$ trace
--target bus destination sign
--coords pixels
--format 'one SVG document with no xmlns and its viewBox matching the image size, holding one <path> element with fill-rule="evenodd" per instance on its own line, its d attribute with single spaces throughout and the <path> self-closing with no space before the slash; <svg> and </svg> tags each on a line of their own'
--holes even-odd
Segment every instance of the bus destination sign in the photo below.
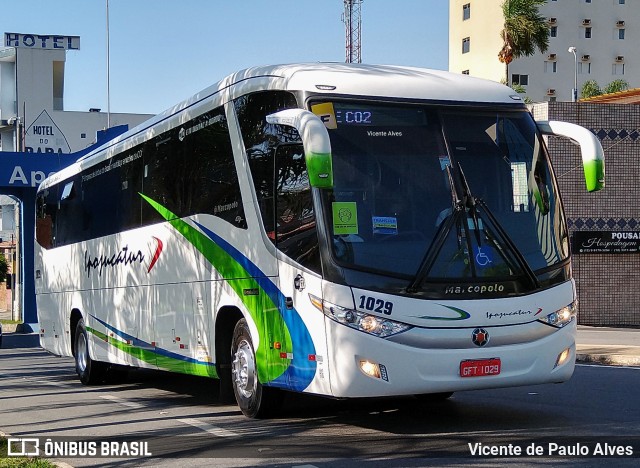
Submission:
<svg viewBox="0 0 640 468">
<path fill-rule="evenodd" d="M 574 231 L 572 238 L 573 240 L 572 245 L 573 253 L 640 253 L 640 231 Z"/>
</svg>

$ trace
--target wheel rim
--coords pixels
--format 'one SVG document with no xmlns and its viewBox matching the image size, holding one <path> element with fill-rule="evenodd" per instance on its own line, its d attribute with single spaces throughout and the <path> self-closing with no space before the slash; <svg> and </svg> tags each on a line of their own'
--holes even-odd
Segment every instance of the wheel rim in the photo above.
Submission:
<svg viewBox="0 0 640 468">
<path fill-rule="evenodd" d="M 240 395 L 246 398 L 251 398 L 255 392 L 256 380 L 255 358 L 251 346 L 246 340 L 242 340 L 233 358 L 232 369 L 235 387 Z"/>
<path fill-rule="evenodd" d="M 87 346 L 86 337 L 82 333 L 78 339 L 77 343 L 76 356 L 77 365 L 80 372 L 84 372 L 87 367 Z"/>
</svg>

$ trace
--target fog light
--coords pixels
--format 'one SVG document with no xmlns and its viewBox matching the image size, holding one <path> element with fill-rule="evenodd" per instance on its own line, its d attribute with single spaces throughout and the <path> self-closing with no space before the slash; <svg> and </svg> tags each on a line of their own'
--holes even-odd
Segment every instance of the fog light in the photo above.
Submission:
<svg viewBox="0 0 640 468">
<path fill-rule="evenodd" d="M 561 352 L 558 356 L 554 368 L 560 366 L 565 363 L 570 356 L 571 354 L 571 348 L 567 348 Z"/>
<path fill-rule="evenodd" d="M 359 363 L 361 371 L 366 375 L 375 378 L 380 378 L 381 376 L 379 367 L 377 363 L 374 363 L 367 360 L 361 360 Z"/>
</svg>

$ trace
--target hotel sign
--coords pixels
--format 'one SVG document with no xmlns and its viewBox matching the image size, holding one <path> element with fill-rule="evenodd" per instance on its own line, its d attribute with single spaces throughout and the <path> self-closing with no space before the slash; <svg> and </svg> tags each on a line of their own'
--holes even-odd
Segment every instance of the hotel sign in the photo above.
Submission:
<svg viewBox="0 0 640 468">
<path fill-rule="evenodd" d="M 573 231 L 573 237 L 572 247 L 573 253 L 577 254 L 584 253 L 640 253 L 640 231 Z"/>
<path fill-rule="evenodd" d="M 80 50 L 80 36 L 74 36 L 48 35 L 12 33 L 5 32 L 4 41 L 5 46 L 10 47 L 33 49 L 43 49 Z"/>
</svg>

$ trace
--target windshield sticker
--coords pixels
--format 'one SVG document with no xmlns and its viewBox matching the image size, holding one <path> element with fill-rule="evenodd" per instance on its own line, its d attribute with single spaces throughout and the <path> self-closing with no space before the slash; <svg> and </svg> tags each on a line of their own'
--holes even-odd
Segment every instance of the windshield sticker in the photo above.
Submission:
<svg viewBox="0 0 640 468">
<path fill-rule="evenodd" d="M 312 105 L 311 108 L 312 112 L 319 117 L 324 124 L 327 129 L 337 129 L 337 124 L 333 103 L 329 102 L 330 103 L 323 103 Z"/>
<path fill-rule="evenodd" d="M 393 217 L 382 217 L 374 216 L 372 217 L 373 233 L 376 234 L 380 234 L 397 235 L 398 233 L 397 218 Z"/>
<path fill-rule="evenodd" d="M 341 235 L 358 234 L 357 207 L 356 202 L 332 202 L 333 222 L 333 227 L 334 235 Z"/>
<path fill-rule="evenodd" d="M 445 170 L 447 166 L 451 166 L 450 160 L 448 156 L 444 155 L 446 156 L 439 156 L 439 158 L 440 166 L 443 171 Z"/>
<path fill-rule="evenodd" d="M 479 246 L 474 249 L 475 257 L 476 264 L 481 267 L 485 267 L 489 266 L 493 263 L 492 254 L 489 248 L 484 248 Z"/>
</svg>

